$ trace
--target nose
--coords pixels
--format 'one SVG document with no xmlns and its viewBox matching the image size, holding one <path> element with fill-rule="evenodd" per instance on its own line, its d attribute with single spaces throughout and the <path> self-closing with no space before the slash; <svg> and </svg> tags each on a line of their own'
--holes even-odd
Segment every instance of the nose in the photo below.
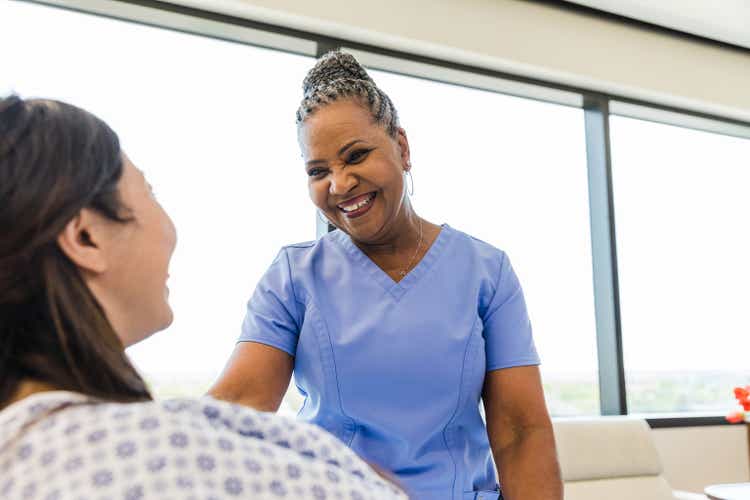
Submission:
<svg viewBox="0 0 750 500">
<path fill-rule="evenodd" d="M 344 195 L 348 193 L 358 185 L 358 179 L 344 168 L 335 170 L 330 177 L 329 193 L 332 195 Z"/>
</svg>

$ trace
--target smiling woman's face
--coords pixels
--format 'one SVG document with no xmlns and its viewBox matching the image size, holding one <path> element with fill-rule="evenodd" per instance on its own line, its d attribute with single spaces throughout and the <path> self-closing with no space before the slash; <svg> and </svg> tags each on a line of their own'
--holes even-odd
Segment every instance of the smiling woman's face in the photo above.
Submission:
<svg viewBox="0 0 750 500">
<path fill-rule="evenodd" d="M 374 122 L 371 113 L 358 103 L 351 100 L 343 100 L 326 105 L 307 118 L 300 128 L 299 138 L 309 182 L 310 195 L 313 202 L 333 224 L 350 235 L 354 240 L 364 243 L 379 243 L 388 238 L 394 231 L 399 220 L 404 220 L 404 207 L 406 198 L 403 173 L 410 168 L 408 143 L 402 129 L 395 138 L 389 136 L 383 127 Z"/>
</svg>

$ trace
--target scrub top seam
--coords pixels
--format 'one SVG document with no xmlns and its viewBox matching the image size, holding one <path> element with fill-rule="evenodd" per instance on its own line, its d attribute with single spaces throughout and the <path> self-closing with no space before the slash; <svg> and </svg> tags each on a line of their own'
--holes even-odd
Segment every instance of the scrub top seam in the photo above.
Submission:
<svg viewBox="0 0 750 500">
<path fill-rule="evenodd" d="M 306 249 L 311 248 L 316 245 L 316 241 L 310 241 L 301 243 L 285 245 L 281 248 L 286 249 L 290 248 L 301 249 Z"/>
<path fill-rule="evenodd" d="M 494 284 L 494 288 L 492 296 L 488 302 L 488 304 L 492 304 L 497 293 L 500 287 L 500 283 L 503 276 L 503 271 L 502 273 L 503 265 L 507 257 L 507 255 L 503 252 L 499 265 L 498 272 L 498 276 Z M 499 305 L 496 310 L 500 308 L 505 302 Z"/>
<path fill-rule="evenodd" d="M 518 367 L 527 366 L 537 366 L 541 364 L 538 358 L 523 358 L 497 364 L 487 368 L 486 372 L 494 371 L 502 369 Z"/>
<path fill-rule="evenodd" d="M 296 357 L 296 345 L 295 348 L 295 352 L 293 353 L 288 350 L 286 346 L 279 342 L 274 339 L 264 338 L 251 338 L 249 339 L 241 339 L 237 341 L 235 345 L 241 343 L 248 343 L 248 342 L 260 344 L 274 348 L 280 350 L 293 357 Z"/>
<path fill-rule="evenodd" d="M 303 394 L 305 396 L 301 406 L 300 407 L 296 414 L 296 417 L 299 417 L 303 412 L 303 411 L 307 405 L 309 398 L 308 392 L 303 390 L 304 389 L 300 388 L 299 384 L 292 374 L 292 379 L 294 380 L 294 384 L 298 392 L 298 393 Z"/>
<path fill-rule="evenodd" d="M 505 300 L 486 316 L 483 319 L 484 323 L 489 322 L 492 317 L 497 313 L 502 310 L 504 306 L 514 298 L 518 296 L 519 293 L 522 293 L 522 290 L 519 288 L 513 293 Z"/>
<path fill-rule="evenodd" d="M 301 305 L 305 306 L 305 303 L 299 299 L 296 290 L 293 277 L 292 276 L 291 265 L 287 247 L 283 247 L 283 251 L 286 259 L 287 271 L 294 300 L 295 304 L 296 314 L 295 320 L 297 323 L 298 335 L 297 333 L 298 340 L 302 328 L 302 324 L 304 321 L 300 321 L 301 317 L 297 308 L 296 305 Z"/>
<path fill-rule="evenodd" d="M 458 465 L 453 455 L 453 453 L 448 443 L 447 432 L 449 428 L 454 421 L 458 413 L 460 407 L 463 394 L 463 381 L 469 349 L 473 337 L 470 335 L 467 340 L 464 351 L 461 370 L 459 378 L 459 389 L 454 410 L 450 418 L 442 430 L 443 440 L 454 467 L 454 471 L 451 491 L 451 495 L 455 497 L 455 490 L 458 473 Z M 477 317 L 472 324 L 470 331 L 473 332 L 479 318 Z"/>
<path fill-rule="evenodd" d="M 344 408 L 339 382 L 335 351 L 333 342 L 331 338 L 329 329 L 327 324 L 320 313 L 320 309 L 315 305 L 314 300 L 310 297 L 310 305 L 315 309 L 314 314 L 314 320 L 322 330 L 328 342 L 328 346 L 330 349 L 330 356 L 333 367 L 333 380 L 338 398 L 338 405 L 342 415 L 349 421 L 349 425 L 353 426 L 352 435 L 348 441 L 347 446 L 350 446 L 355 434 L 356 434 L 357 424 L 356 420 L 352 418 Z"/>
</svg>

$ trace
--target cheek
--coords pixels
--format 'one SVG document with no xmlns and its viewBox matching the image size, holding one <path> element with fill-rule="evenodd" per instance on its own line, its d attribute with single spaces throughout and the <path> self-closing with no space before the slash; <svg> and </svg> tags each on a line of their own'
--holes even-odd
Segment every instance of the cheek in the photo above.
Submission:
<svg viewBox="0 0 750 500">
<path fill-rule="evenodd" d="M 159 255 L 169 258 L 174 250 L 177 242 L 177 230 L 172 220 L 158 201 L 152 199 L 151 202 L 143 211 L 143 237 L 146 245 Z"/>
<path fill-rule="evenodd" d="M 177 243 L 177 235 L 176 228 L 172 220 L 160 207 L 156 207 L 149 215 L 142 220 L 142 230 L 139 235 L 140 244 L 143 251 L 139 253 L 142 261 L 140 264 L 144 270 L 147 269 L 151 278 L 147 281 L 158 281 L 163 279 L 168 271 L 168 266 Z"/>
<path fill-rule="evenodd" d="M 310 198 L 314 205 L 315 205 L 322 210 L 326 210 L 328 208 L 327 205 L 328 191 L 327 186 L 324 182 L 320 181 L 311 181 L 308 186 Z"/>
<path fill-rule="evenodd" d="M 403 172 L 401 168 L 390 162 L 383 162 L 374 172 L 373 182 L 377 184 L 389 198 L 401 198 L 403 190 Z"/>
</svg>

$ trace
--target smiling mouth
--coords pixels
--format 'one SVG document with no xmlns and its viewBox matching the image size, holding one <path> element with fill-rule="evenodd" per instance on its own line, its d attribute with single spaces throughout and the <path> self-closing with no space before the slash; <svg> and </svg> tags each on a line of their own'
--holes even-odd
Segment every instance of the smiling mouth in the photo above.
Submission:
<svg viewBox="0 0 750 500">
<path fill-rule="evenodd" d="M 364 214 L 371 208 L 373 200 L 377 197 L 375 192 L 371 192 L 346 201 L 343 203 L 336 206 L 344 213 L 346 217 L 351 218 L 357 217 Z"/>
</svg>

